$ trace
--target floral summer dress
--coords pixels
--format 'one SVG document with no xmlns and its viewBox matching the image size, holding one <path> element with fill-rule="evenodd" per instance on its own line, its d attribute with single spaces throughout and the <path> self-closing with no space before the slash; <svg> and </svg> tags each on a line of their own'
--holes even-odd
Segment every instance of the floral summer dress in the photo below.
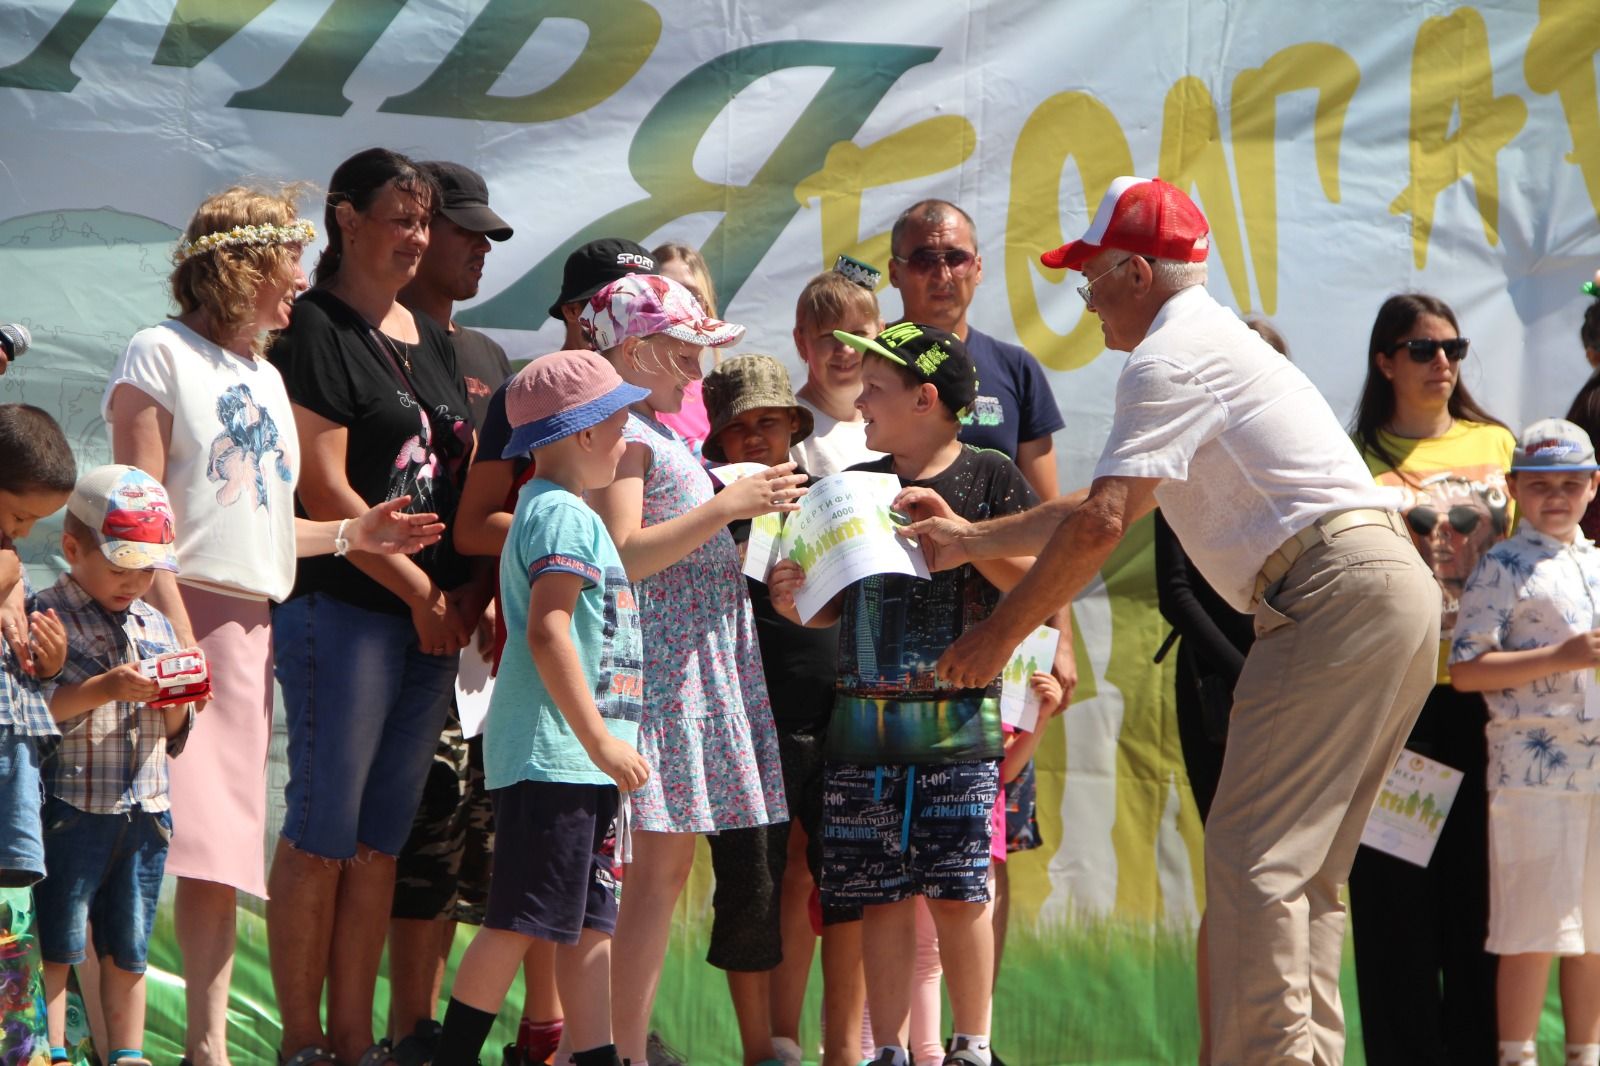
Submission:
<svg viewBox="0 0 1600 1066">
<path fill-rule="evenodd" d="M 647 785 L 632 794 L 634 828 L 648 831 L 704 833 L 769 824 L 787 819 L 777 740 L 757 644 L 753 614 L 734 541 L 725 528 L 684 559 L 635 585 L 643 625 L 645 701 L 637 748 L 653 769 Z M 684 444 L 665 427 L 631 412 L 623 432 L 625 440 L 646 446 L 653 453 L 644 484 L 642 520 L 646 527 L 676 518 L 712 498 L 712 481 Z"/>
</svg>

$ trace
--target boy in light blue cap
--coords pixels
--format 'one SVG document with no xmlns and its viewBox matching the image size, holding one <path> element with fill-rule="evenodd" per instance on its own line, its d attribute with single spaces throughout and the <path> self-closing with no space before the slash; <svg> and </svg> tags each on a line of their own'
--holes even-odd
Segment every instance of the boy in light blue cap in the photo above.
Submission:
<svg viewBox="0 0 1600 1066">
<path fill-rule="evenodd" d="M 1578 526 L 1600 483 L 1600 466 L 1587 433 L 1569 421 L 1549 418 L 1529 426 L 1519 439 L 1506 485 L 1517 503 L 1520 521 L 1514 534 L 1485 553 L 1464 588 L 1451 651 L 1451 678 L 1456 689 L 1483 692 L 1488 706 L 1490 878 L 1489 951 L 1500 956 L 1497 985 L 1501 1064 L 1536 1064 L 1535 1035 L 1546 992 L 1551 956 L 1560 956 L 1567 1064 L 1600 1066 L 1600 761 L 1594 757 L 1600 730 L 1596 667 L 1600 665 L 1600 553 Z"/>
</svg>

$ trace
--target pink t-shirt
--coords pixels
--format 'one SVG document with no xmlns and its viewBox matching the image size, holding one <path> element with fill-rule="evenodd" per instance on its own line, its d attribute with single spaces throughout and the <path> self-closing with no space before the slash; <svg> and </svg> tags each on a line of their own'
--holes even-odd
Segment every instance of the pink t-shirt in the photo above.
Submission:
<svg viewBox="0 0 1600 1066">
<path fill-rule="evenodd" d="M 680 435 L 697 455 L 709 432 L 709 421 L 702 397 L 702 383 L 697 380 L 688 383 L 684 391 L 682 407 L 676 413 L 657 413 L 657 419 Z"/>
</svg>

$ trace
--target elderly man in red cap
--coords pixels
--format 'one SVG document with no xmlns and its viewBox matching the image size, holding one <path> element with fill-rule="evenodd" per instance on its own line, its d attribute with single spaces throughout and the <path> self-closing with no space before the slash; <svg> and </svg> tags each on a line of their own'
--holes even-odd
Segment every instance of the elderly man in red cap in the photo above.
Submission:
<svg viewBox="0 0 1600 1066">
<path fill-rule="evenodd" d="M 1088 585 L 1131 524 L 1158 505 L 1200 571 L 1234 607 L 1254 613 L 1257 638 L 1236 689 L 1225 764 L 1206 831 L 1206 865 L 1211 993 L 1210 1061 L 1216 1064 L 1339 1063 L 1345 1046 L 1338 980 L 1345 919 L 1338 892 L 1348 875 L 1368 812 L 1433 683 L 1439 626 L 1438 597 L 1395 509 L 1399 501 L 1374 483 L 1336 417 L 1308 378 L 1205 291 L 1208 223 L 1185 193 L 1161 180 L 1121 176 L 1110 185 L 1084 238 L 1043 255 L 1045 265 L 1083 272 L 1087 280 L 1077 291 L 1100 320 L 1108 348 L 1130 352 L 1119 377 L 1114 422 L 1086 500 L 1055 500 L 1026 513 L 974 525 L 934 518 L 909 526 L 941 568 L 972 559 L 1038 554 L 1038 563 L 983 624 L 969 630 L 940 658 L 940 674 L 963 686 L 994 677 L 1023 636 Z"/>
</svg>

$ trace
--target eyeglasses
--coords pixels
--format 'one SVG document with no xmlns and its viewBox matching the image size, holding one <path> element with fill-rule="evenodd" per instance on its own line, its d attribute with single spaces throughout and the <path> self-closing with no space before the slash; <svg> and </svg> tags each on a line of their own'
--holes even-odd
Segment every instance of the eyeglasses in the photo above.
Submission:
<svg viewBox="0 0 1600 1066">
<path fill-rule="evenodd" d="M 1110 268 L 1075 289 L 1086 305 L 1093 307 L 1093 287 L 1096 282 L 1102 279 L 1137 257 L 1133 255 L 1129 255 Z"/>
<path fill-rule="evenodd" d="M 936 273 L 941 267 L 947 267 L 953 276 L 960 277 L 969 273 L 976 261 L 976 254 L 963 249 L 942 249 L 920 248 L 915 250 L 907 257 L 892 255 L 893 259 L 906 265 L 915 272 L 923 274 Z"/>
<path fill-rule="evenodd" d="M 1468 339 L 1459 337 L 1444 339 L 1421 338 L 1400 342 L 1390 350 L 1391 354 L 1398 353 L 1402 348 L 1406 350 L 1411 360 L 1419 364 L 1426 364 L 1433 360 L 1437 351 L 1442 350 L 1450 362 L 1458 362 L 1466 356 L 1469 343 Z"/>
<path fill-rule="evenodd" d="M 1442 520 L 1446 520 L 1455 532 L 1463 536 L 1471 535 L 1485 516 L 1477 509 L 1467 505 L 1456 505 L 1442 513 L 1434 508 L 1423 506 L 1415 506 L 1406 515 L 1406 523 L 1419 536 L 1427 537 L 1434 532 Z"/>
</svg>

